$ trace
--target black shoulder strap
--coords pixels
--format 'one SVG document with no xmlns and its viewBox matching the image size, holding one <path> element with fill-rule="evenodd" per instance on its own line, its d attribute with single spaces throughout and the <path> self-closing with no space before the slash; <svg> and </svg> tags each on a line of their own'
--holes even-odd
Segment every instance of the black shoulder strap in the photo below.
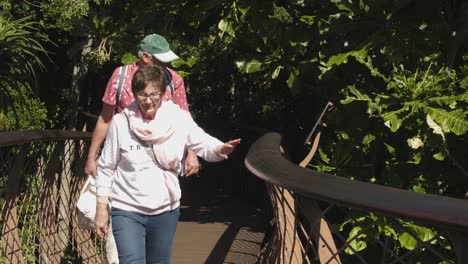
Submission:
<svg viewBox="0 0 468 264">
<path fill-rule="evenodd" d="M 119 74 L 117 78 L 116 89 L 116 106 L 115 108 L 117 112 L 118 104 L 119 106 L 122 90 L 122 88 L 125 82 L 125 80 L 127 77 L 127 72 L 128 66 L 127 65 L 119 67 Z"/>
<path fill-rule="evenodd" d="M 171 94 L 171 98 L 173 96 L 174 92 L 174 88 L 173 83 L 172 76 L 168 69 L 165 67 L 164 66 L 165 76 L 168 81 L 168 85 L 170 89 Z"/>
</svg>

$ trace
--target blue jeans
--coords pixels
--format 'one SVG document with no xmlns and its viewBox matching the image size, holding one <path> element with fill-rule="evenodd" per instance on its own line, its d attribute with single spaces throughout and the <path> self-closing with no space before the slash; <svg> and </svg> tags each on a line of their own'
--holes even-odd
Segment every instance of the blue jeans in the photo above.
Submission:
<svg viewBox="0 0 468 264">
<path fill-rule="evenodd" d="M 146 264 L 148 263 L 169 264 L 171 259 L 173 239 L 175 234 L 176 228 L 180 213 L 178 208 L 174 210 L 157 215 L 145 215 L 112 208 L 112 226 L 118 252 L 120 264 Z"/>
</svg>

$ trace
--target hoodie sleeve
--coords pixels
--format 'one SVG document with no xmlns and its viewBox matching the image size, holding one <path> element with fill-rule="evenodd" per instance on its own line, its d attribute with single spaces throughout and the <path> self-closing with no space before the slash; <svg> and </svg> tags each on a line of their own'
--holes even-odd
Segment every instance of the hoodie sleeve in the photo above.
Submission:
<svg viewBox="0 0 468 264">
<path fill-rule="evenodd" d="M 186 124 L 187 132 L 187 148 L 195 152 L 199 156 L 209 162 L 215 162 L 219 161 L 224 160 L 218 153 L 220 148 L 224 143 L 208 134 L 204 130 L 198 126 L 189 114 L 183 113 L 185 114 L 184 123 Z"/>
<path fill-rule="evenodd" d="M 106 138 L 105 143 L 98 161 L 97 169 L 96 184 L 96 188 L 97 196 L 110 196 L 113 179 L 117 166 L 120 160 L 120 147 L 118 133 L 118 127 L 120 116 L 121 115 L 115 115 L 112 121 Z"/>
</svg>

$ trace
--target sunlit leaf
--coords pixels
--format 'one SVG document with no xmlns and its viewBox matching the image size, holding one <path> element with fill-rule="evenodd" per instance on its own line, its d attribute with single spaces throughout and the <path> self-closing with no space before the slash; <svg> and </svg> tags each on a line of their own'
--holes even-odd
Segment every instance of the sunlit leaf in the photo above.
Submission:
<svg viewBox="0 0 468 264">
<path fill-rule="evenodd" d="M 408 139 L 407 142 L 410 147 L 414 149 L 417 149 L 423 146 L 424 144 L 420 138 L 418 137 L 413 137 L 415 138 Z"/>
<path fill-rule="evenodd" d="M 445 155 L 444 157 L 443 153 L 439 152 L 433 155 L 434 160 L 435 159 L 441 161 L 445 159 Z"/>
<path fill-rule="evenodd" d="M 372 134 L 366 134 L 362 141 L 363 146 L 364 145 L 368 145 L 373 142 L 376 138 L 376 136 Z"/>
<path fill-rule="evenodd" d="M 468 121 L 465 114 L 462 110 L 457 110 L 449 112 L 441 109 L 429 107 L 428 110 L 430 117 L 441 127 L 442 131 L 447 132 L 452 132 L 457 135 L 465 134 L 468 130 Z"/>
<path fill-rule="evenodd" d="M 410 232 L 404 232 L 404 233 L 399 236 L 399 241 L 402 246 L 409 250 L 411 250 L 415 249 L 418 244 L 417 240 L 412 236 L 413 235 L 417 237 L 420 241 L 426 242 L 432 239 L 433 239 L 436 234 L 435 232 L 428 228 L 423 227 L 419 226 L 406 222 L 403 224 Z"/>
<path fill-rule="evenodd" d="M 426 121 L 428 125 L 432 130 L 433 128 L 433 133 L 440 135 L 444 138 L 445 138 L 444 132 L 443 132 L 441 127 L 433 120 L 429 114 L 426 117 Z"/>
<path fill-rule="evenodd" d="M 398 239 L 401 245 L 405 248 L 409 250 L 412 250 L 416 248 L 417 244 L 417 240 L 409 234 L 406 232 L 402 234 L 401 234 Z"/>
<path fill-rule="evenodd" d="M 398 116 L 399 111 L 389 112 L 391 113 L 386 113 L 383 117 L 385 122 L 384 123 L 385 126 L 389 127 L 392 132 L 396 132 L 400 127 L 402 125 L 403 119 Z"/>
<path fill-rule="evenodd" d="M 358 233 L 363 229 L 359 226 L 355 226 L 349 233 L 347 241 L 348 241 L 349 245 L 349 247 L 345 249 L 345 252 L 350 255 L 356 254 L 354 253 L 357 252 L 364 250 L 367 246 L 367 242 L 361 239 L 367 237 L 365 236 L 367 235 L 362 233 L 358 235 Z"/>
<path fill-rule="evenodd" d="M 422 193 L 426 193 L 426 190 L 420 185 L 413 185 L 411 189 L 415 192 Z"/>
<path fill-rule="evenodd" d="M 262 63 L 254 59 L 248 62 L 242 61 L 236 61 L 235 63 L 239 70 L 240 71 L 246 73 L 253 73 L 262 70 Z"/>
<path fill-rule="evenodd" d="M 390 154 L 394 154 L 395 152 L 395 148 L 388 144 L 389 143 L 384 143 L 385 147 Z"/>
<path fill-rule="evenodd" d="M 121 63 L 124 65 L 128 65 L 139 60 L 134 54 L 130 53 L 127 53 L 123 55 L 121 59 Z"/>
<path fill-rule="evenodd" d="M 289 76 L 287 80 L 287 84 L 289 88 L 292 88 L 296 80 L 297 75 L 298 77 L 299 71 L 299 70 L 295 68 L 292 68 L 290 72 Z"/>
<path fill-rule="evenodd" d="M 311 25 L 315 22 L 315 16 L 311 15 L 304 15 L 300 17 L 300 21 L 301 21 L 310 26 Z"/>
<path fill-rule="evenodd" d="M 218 28 L 221 32 L 220 34 L 221 38 L 224 34 L 224 33 L 228 33 L 230 36 L 235 37 L 235 33 L 231 23 L 230 23 L 224 19 L 221 19 L 218 24 Z"/>
<path fill-rule="evenodd" d="M 281 71 L 281 69 L 284 67 L 280 65 L 277 67 L 276 68 L 272 74 L 271 78 L 274 79 L 276 79 Z"/>
</svg>

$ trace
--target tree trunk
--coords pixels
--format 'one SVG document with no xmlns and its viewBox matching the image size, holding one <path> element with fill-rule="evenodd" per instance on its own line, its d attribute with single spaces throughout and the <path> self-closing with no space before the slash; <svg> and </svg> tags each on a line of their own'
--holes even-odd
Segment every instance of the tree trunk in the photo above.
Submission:
<svg viewBox="0 0 468 264">
<path fill-rule="evenodd" d="M 91 48 L 93 43 L 93 39 L 91 35 L 88 35 L 86 43 L 83 48 L 80 57 L 73 68 L 72 82 L 70 90 L 70 98 L 69 113 L 67 123 L 67 129 L 75 131 L 77 130 L 78 120 L 78 110 L 80 94 L 80 91 L 83 81 L 87 74 L 88 70 L 88 63 L 83 59 L 91 52 Z"/>
</svg>

